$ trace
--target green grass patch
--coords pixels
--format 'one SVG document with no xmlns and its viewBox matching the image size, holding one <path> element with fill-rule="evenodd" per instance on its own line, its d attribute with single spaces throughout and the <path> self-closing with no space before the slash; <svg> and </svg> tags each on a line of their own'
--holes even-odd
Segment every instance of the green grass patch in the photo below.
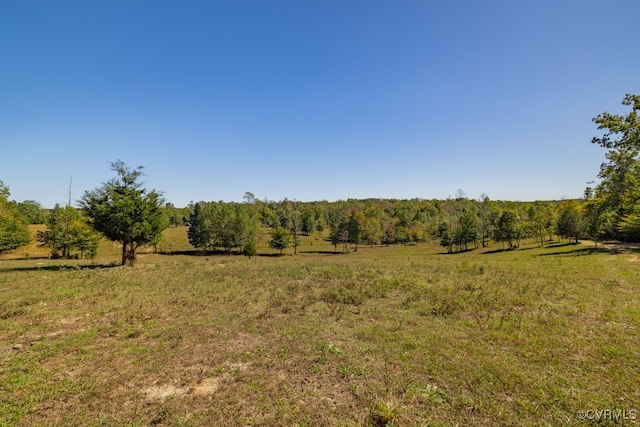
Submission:
<svg viewBox="0 0 640 427">
<path fill-rule="evenodd" d="M 142 254 L 135 268 L 113 265 L 109 254 L 92 261 L 25 259 L 0 261 L 0 425 L 374 425 L 581 425 L 578 410 L 636 410 L 640 397 L 637 385 L 640 355 L 640 267 L 634 254 L 583 245 L 523 245 L 517 250 L 500 252 L 494 247 L 446 256 L 437 245 L 362 247 L 348 254 L 332 254 L 332 245 L 309 238 L 295 256 L 193 256 L 181 254 Z M 184 229 L 174 229 L 175 248 L 184 247 Z"/>
</svg>

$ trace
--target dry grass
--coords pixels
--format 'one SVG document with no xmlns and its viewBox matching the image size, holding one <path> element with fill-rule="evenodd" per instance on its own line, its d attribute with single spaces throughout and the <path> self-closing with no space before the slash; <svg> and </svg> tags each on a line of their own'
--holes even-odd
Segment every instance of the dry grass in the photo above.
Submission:
<svg viewBox="0 0 640 427">
<path fill-rule="evenodd" d="M 303 240 L 302 255 L 278 257 L 204 256 L 142 254 L 135 268 L 113 266 L 108 250 L 95 261 L 1 260 L 0 265 L 0 425 L 169 425 L 174 426 L 245 425 L 580 425 L 576 411 L 606 409 L 640 410 L 640 331 L 640 268 L 633 248 L 618 254 L 581 245 L 524 246 L 521 250 L 502 252 L 479 251 L 443 256 L 435 245 L 361 248 L 355 253 L 333 255 L 329 244 L 310 238 Z M 184 229 L 173 229 L 173 251 L 185 250 Z"/>
</svg>

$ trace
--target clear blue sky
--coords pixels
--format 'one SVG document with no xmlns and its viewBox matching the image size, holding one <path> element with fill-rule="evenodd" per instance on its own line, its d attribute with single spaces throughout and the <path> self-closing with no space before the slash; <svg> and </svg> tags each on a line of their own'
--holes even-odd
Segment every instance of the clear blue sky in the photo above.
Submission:
<svg viewBox="0 0 640 427">
<path fill-rule="evenodd" d="M 350 198 L 445 198 L 461 189 L 472 199 L 486 192 L 492 199 L 527 200 L 581 197 L 587 182 L 596 179 L 605 151 L 589 141 L 599 133 L 590 119 L 603 111 L 624 112 L 621 102 L 626 93 L 640 93 L 640 47 L 638 33 L 640 0 L 486 0 L 417 1 L 277 0 L 171 1 L 167 0 L 49 1 L 0 1 L 0 180 L 10 187 L 12 200 L 35 200 L 47 207 L 66 202 L 69 177 L 73 176 L 73 200 L 114 176 L 108 162 L 120 159 L 130 166 L 144 165 L 146 187 L 164 191 L 166 199 L 180 207 L 197 200 L 241 201 L 246 190 L 261 199 L 334 200 Z"/>
</svg>

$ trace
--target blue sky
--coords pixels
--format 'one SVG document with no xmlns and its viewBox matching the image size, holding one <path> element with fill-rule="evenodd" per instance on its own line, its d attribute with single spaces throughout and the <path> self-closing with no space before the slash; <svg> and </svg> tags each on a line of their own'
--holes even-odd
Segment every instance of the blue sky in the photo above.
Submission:
<svg viewBox="0 0 640 427">
<path fill-rule="evenodd" d="M 589 141 L 599 133 L 590 119 L 603 111 L 626 112 L 621 103 L 625 93 L 640 93 L 638 34 L 639 1 L 543 0 L 364 1 L 278 0 L 173 1 L 163 0 L 55 1 L 1 1 L 0 7 L 0 180 L 10 187 L 12 200 L 35 200 L 47 207 L 66 202 L 70 176 L 74 201 L 113 176 L 108 162 L 120 159 L 130 166 L 144 165 L 146 187 L 164 191 L 166 199 L 181 207 L 198 200 L 240 201 L 247 190 L 260 199 L 334 200 L 352 198 L 445 198 L 461 188 L 472 199 L 484 192 L 493 199 L 531 200 L 581 197 L 587 182 L 596 179 L 605 151 Z"/>
</svg>

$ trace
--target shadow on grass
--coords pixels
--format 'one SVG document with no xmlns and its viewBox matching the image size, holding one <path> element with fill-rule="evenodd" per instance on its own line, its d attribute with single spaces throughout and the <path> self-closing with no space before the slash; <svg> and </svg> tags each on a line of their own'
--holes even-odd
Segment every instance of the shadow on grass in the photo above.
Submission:
<svg viewBox="0 0 640 427">
<path fill-rule="evenodd" d="M 508 248 L 502 249 L 500 248 L 487 251 L 480 253 L 483 255 L 493 254 L 500 253 L 512 252 L 513 251 L 520 250 L 520 248 L 516 247 L 512 248 Z"/>
<path fill-rule="evenodd" d="M 437 252 L 437 255 L 446 255 L 453 256 L 467 253 L 471 252 L 476 251 L 481 248 L 469 248 L 465 250 L 464 250 L 448 252 L 441 251 Z"/>
<path fill-rule="evenodd" d="M 119 263 L 109 263 L 107 264 L 97 264 L 75 265 L 52 265 L 40 266 L 18 267 L 4 268 L 0 267 L 0 273 L 5 272 L 28 271 L 55 271 L 78 270 L 84 270 L 103 269 L 108 268 L 119 267 L 122 265 Z"/>
<path fill-rule="evenodd" d="M 546 245 L 547 248 L 556 248 L 574 246 L 582 244 L 580 242 L 576 243 L 575 241 L 570 241 L 568 242 L 559 242 Z"/>
<path fill-rule="evenodd" d="M 159 255 L 172 256 L 178 255 L 199 257 L 218 256 L 244 256 L 243 252 L 235 251 L 229 252 L 217 250 L 209 251 L 186 250 L 184 251 L 160 252 L 156 253 Z M 338 255 L 342 255 L 346 253 L 340 252 L 341 251 L 336 252 L 329 250 L 320 250 L 314 251 L 298 250 L 298 254 L 315 254 Z M 294 255 L 287 253 L 280 254 L 278 253 L 259 253 L 253 256 L 256 257 L 276 257 Z"/>
<path fill-rule="evenodd" d="M 171 251 L 169 252 L 159 251 L 155 254 L 159 255 L 163 255 L 170 256 L 178 255 L 199 256 L 207 256 L 215 254 L 215 252 L 204 251 L 190 250 L 185 250 L 183 251 Z"/>
<path fill-rule="evenodd" d="M 580 256 L 584 255 L 607 254 L 612 255 L 633 252 L 640 252 L 640 250 L 634 248 L 620 247 L 591 246 L 587 247 L 580 247 L 581 243 L 569 242 L 571 243 L 565 243 L 553 245 L 549 245 L 548 248 L 562 248 L 573 247 L 577 249 L 569 250 L 555 251 L 537 255 L 539 256 Z"/>
<path fill-rule="evenodd" d="M 306 251 L 299 251 L 299 253 L 312 254 L 318 254 L 337 255 L 344 255 L 347 253 L 346 252 L 327 250 L 308 251 L 304 250 Z"/>
</svg>

